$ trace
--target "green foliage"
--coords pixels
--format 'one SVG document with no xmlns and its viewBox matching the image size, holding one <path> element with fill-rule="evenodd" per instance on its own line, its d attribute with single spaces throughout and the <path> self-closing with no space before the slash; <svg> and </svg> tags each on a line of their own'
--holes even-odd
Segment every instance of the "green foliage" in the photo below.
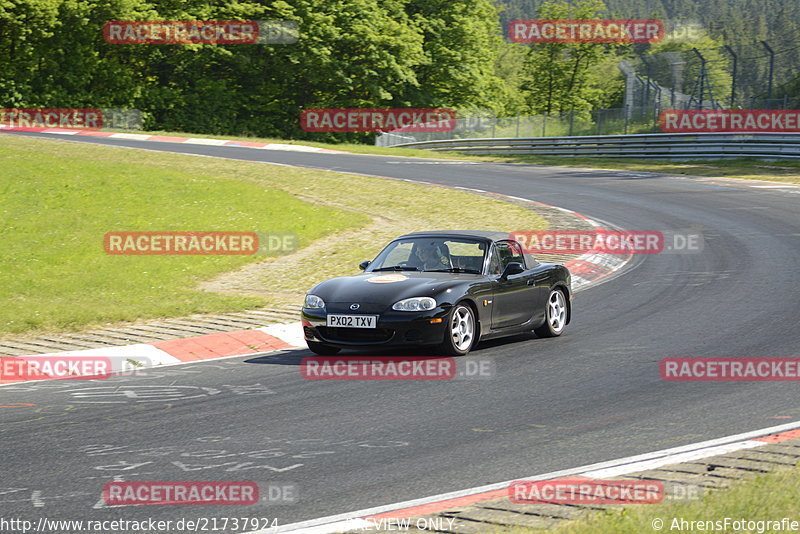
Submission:
<svg viewBox="0 0 800 534">
<path fill-rule="evenodd" d="M 147 153 L 122 157 L 118 149 L 6 136 L 0 140 L 0 163 L 5 171 L 0 177 L 0 230 L 5 238 L 0 245 L 0 296 L 5 304 L 0 311 L 0 334 L 37 329 L 62 329 L 109 321 L 133 320 L 139 317 L 179 316 L 199 312 L 232 310 L 261 305 L 263 299 L 198 291 L 199 282 L 258 260 L 265 256 L 110 255 L 103 252 L 103 236 L 110 231 L 222 231 L 295 233 L 301 246 L 333 233 L 364 226 L 370 219 L 362 213 L 305 201 L 287 191 L 237 178 L 238 162 L 224 161 L 218 173 L 188 167 L 187 158 L 169 154 L 155 158 Z M 262 166 L 257 175 L 266 181 L 287 174 L 283 167 Z M 296 183 L 308 184 L 320 175 L 320 171 L 303 170 Z M 147 161 L 157 159 L 179 162 L 171 169 Z"/>
<path fill-rule="evenodd" d="M 774 87 L 773 98 L 787 97 L 789 102 L 796 101 L 800 95 L 794 82 L 800 69 L 800 56 L 797 52 L 800 35 L 800 3 L 796 0 L 604 0 L 607 8 L 602 18 L 635 19 L 655 18 L 664 21 L 668 31 L 684 27 L 683 45 L 677 47 L 669 40 L 659 45 L 638 44 L 619 47 L 618 53 L 624 51 L 632 57 L 639 54 L 651 55 L 658 51 L 699 49 L 708 61 L 709 79 L 715 100 L 728 106 L 730 94 L 730 53 L 721 49 L 714 49 L 724 44 L 729 44 L 738 56 L 736 91 L 737 106 L 768 105 L 762 100 L 768 96 L 769 60 L 760 40 L 767 40 L 775 51 Z M 510 20 L 537 18 L 540 9 L 548 0 L 501 0 L 502 10 L 500 18 L 504 28 Z M 600 78 L 598 88 L 602 98 L 588 98 L 592 106 L 621 106 L 621 95 L 616 88 L 621 80 L 614 68 L 605 70 L 614 80 Z M 681 76 L 688 86 L 675 86 L 676 91 L 692 94 L 695 80 L 691 77 L 700 73 L 697 58 L 688 53 L 683 55 L 690 67 Z M 671 73 L 670 66 L 662 64 L 660 69 L 653 68 L 651 77 L 666 87 L 671 87 L 674 83 L 666 83 Z M 604 87 L 607 81 L 612 82 L 613 87 Z M 692 28 L 691 33 L 684 30 L 688 26 Z M 695 99 L 700 95 L 695 91 Z"/>
<path fill-rule="evenodd" d="M 595 43 L 542 43 L 531 46 L 524 62 L 522 89 L 526 92 L 525 99 L 530 113 L 558 113 L 573 110 L 588 110 L 594 108 L 593 104 L 602 101 L 599 94 L 600 90 L 597 84 L 598 76 L 589 76 L 601 63 L 610 67 L 608 60 L 615 45 L 599 45 Z M 572 5 L 565 0 L 553 0 L 543 4 L 539 9 L 538 18 L 545 19 L 596 19 L 605 9 L 605 4 L 600 0 L 579 0 Z"/>
<path fill-rule="evenodd" d="M 410 100 L 424 103 L 431 107 L 447 106 L 459 109 L 482 108 L 502 113 L 505 107 L 500 97 L 503 90 L 503 81 L 495 75 L 495 59 L 499 48 L 503 46 L 497 9 L 490 0 L 410 0 L 407 7 L 424 38 L 425 61 L 418 70 L 419 86 L 408 93 Z"/>
<path fill-rule="evenodd" d="M 210 2 L 195 0 L 30 0 L 0 2 L 0 107 L 102 107 L 135 108 L 145 111 L 146 128 L 222 134 L 238 134 L 326 140 L 366 140 L 369 134 L 308 134 L 299 128 L 299 112 L 309 107 L 418 107 L 485 108 L 503 112 L 504 82 L 495 75 L 496 50 L 502 43 L 496 8 L 491 0 L 276 0 L 272 2 L 225 0 Z M 296 44 L 250 45 L 121 45 L 105 43 L 100 30 L 108 20 L 289 20 L 298 22 L 301 35 Z"/>
<path fill-rule="evenodd" d="M 526 45 L 511 43 L 502 43 L 498 49 L 495 68 L 498 76 L 504 81 L 502 99 L 505 104 L 505 116 L 518 116 L 523 115 L 528 112 L 525 102 L 525 95 L 521 88 L 524 82 L 523 77 L 523 66 L 528 49 Z"/>
<path fill-rule="evenodd" d="M 655 18 L 670 21 L 696 21 L 709 30 L 712 36 L 731 44 L 753 43 L 764 39 L 775 41 L 794 40 L 799 35 L 800 15 L 800 4 L 795 0 L 605 0 L 609 18 Z M 539 9 L 548 0 L 502 0 L 501 24 L 506 25 L 510 20 L 535 18 Z"/>
<path fill-rule="evenodd" d="M 403 0 L 83 0 L 0 0 L 0 107 L 74 107 L 135 108 L 144 111 L 145 128 L 223 135 L 241 135 L 335 142 L 369 142 L 374 134 L 307 133 L 301 130 L 298 117 L 303 109 L 314 107 L 376 108 L 395 107 L 442 107 L 456 109 L 460 115 L 505 116 L 546 112 L 587 111 L 621 106 L 625 83 L 616 65 L 620 59 L 663 52 L 687 53 L 693 46 L 702 50 L 708 61 L 709 80 L 716 99 L 726 99 L 730 89 L 729 56 L 717 47 L 729 42 L 743 58 L 766 55 L 758 43 L 747 49 L 744 44 L 768 38 L 778 52 L 773 96 L 797 97 L 796 73 L 800 67 L 800 58 L 787 43 L 797 38 L 800 22 L 800 5 L 794 0 L 604 0 Z M 699 22 L 709 30 L 695 40 L 668 40 L 656 45 L 541 44 L 529 46 L 505 42 L 501 34 L 510 19 L 533 18 L 653 18 Z M 298 23 L 301 38 L 293 45 L 117 45 L 104 42 L 101 29 L 110 20 L 194 20 L 289 20 Z M 739 62 L 739 97 L 764 97 L 765 60 Z M 694 63 L 682 74 L 687 81 L 698 72 Z M 652 78 L 668 88 L 672 85 L 654 73 Z M 692 88 L 675 88 L 689 94 Z"/>
<path fill-rule="evenodd" d="M 730 94 L 732 79 L 729 63 L 729 56 L 722 49 L 723 43 L 714 39 L 702 30 L 698 30 L 692 39 L 677 38 L 665 40 L 650 47 L 647 54 L 653 56 L 662 54 L 659 59 L 664 57 L 669 52 L 681 52 L 692 60 L 684 62 L 683 71 L 683 77 L 688 80 L 700 80 L 702 71 L 701 63 L 694 55 L 693 49 L 702 50 L 702 55 L 705 61 L 706 77 L 704 84 L 704 91 L 712 90 L 716 98 L 725 101 L 725 97 Z M 654 70 L 654 74 L 670 72 L 668 68 L 659 68 L 656 63 Z M 655 75 L 656 81 L 666 86 L 673 85 L 668 79 L 660 80 Z"/>
<path fill-rule="evenodd" d="M 586 77 L 587 82 L 584 97 L 592 109 L 609 109 L 622 107 L 625 88 L 625 79 L 618 67 L 620 57 L 614 54 L 607 54 L 603 59 L 587 68 Z"/>
</svg>

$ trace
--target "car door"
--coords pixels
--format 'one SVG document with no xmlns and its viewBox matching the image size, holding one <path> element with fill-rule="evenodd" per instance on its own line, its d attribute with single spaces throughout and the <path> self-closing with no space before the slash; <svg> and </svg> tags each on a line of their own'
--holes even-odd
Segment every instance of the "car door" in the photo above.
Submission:
<svg viewBox="0 0 800 534">
<path fill-rule="evenodd" d="M 521 247 L 514 241 L 499 241 L 494 244 L 491 251 L 492 255 L 489 262 L 490 275 L 494 277 L 492 319 L 492 329 L 506 328 L 522 324 L 531 319 L 536 311 L 536 289 L 532 271 L 527 269 Z M 510 262 L 520 262 L 527 271 L 513 275 L 504 280 L 500 276 Z"/>
</svg>

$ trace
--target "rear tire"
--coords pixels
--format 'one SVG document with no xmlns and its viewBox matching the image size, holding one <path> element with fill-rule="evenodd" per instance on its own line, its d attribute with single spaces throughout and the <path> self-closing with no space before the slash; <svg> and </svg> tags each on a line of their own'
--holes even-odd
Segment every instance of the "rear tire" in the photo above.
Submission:
<svg viewBox="0 0 800 534">
<path fill-rule="evenodd" d="M 474 312 L 470 306 L 464 303 L 459 303 L 453 307 L 447 317 L 444 338 L 441 347 L 441 351 L 448 355 L 459 356 L 467 354 L 473 347 L 476 342 L 477 325 Z"/>
<path fill-rule="evenodd" d="M 546 319 L 543 325 L 534 329 L 535 334 L 540 338 L 553 337 L 557 337 L 562 334 L 566 326 L 568 312 L 565 295 L 561 289 L 552 289 L 547 299 L 545 313 Z"/>
<path fill-rule="evenodd" d="M 341 350 L 340 348 L 313 341 L 307 341 L 308 348 L 317 355 L 328 356 L 337 354 Z"/>
</svg>

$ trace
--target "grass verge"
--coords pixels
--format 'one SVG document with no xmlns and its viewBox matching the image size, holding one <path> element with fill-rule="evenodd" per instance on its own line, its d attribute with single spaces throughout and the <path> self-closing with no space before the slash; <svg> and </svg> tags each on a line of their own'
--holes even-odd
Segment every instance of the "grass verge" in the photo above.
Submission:
<svg viewBox="0 0 800 534">
<path fill-rule="evenodd" d="M 589 515 L 581 519 L 547 530 L 527 528 L 513 528 L 502 532 L 513 534 L 632 534 L 667 532 L 693 533 L 714 531 L 741 532 L 787 532 L 762 523 L 759 527 L 758 521 L 770 520 L 779 522 L 784 518 L 800 522 L 800 468 L 794 467 L 732 483 L 729 488 L 709 492 L 700 501 L 633 505 Z M 726 527 L 721 526 L 727 517 L 734 521 L 739 520 L 754 521 L 753 525 L 738 528 L 730 524 Z"/>
<path fill-rule="evenodd" d="M 638 161 L 634 159 L 578 158 L 519 156 L 483 156 L 483 161 L 576 167 L 586 167 L 637 172 L 648 172 L 673 175 L 682 175 L 704 177 L 721 177 L 754 180 L 762 180 L 800 184 L 800 162 L 791 161 L 769 162 L 745 158 L 721 161 L 688 161 L 684 162 L 662 161 Z"/>
<path fill-rule="evenodd" d="M 0 136 L 0 162 L 5 170 L 0 179 L 0 296 L 5 304 L 0 310 L 0 336 L 28 332 L 68 331 L 103 323 L 236 310 L 297 300 L 311 285 L 327 277 L 352 273 L 360 260 L 373 257 L 391 237 L 413 230 L 437 228 L 490 228 L 506 230 L 545 228 L 544 220 L 526 209 L 502 201 L 460 191 L 356 175 L 247 162 L 12 136 Z M 297 232 L 303 249 L 287 256 L 110 256 L 103 252 L 102 239 L 107 231 L 198 231 L 221 230 Z"/>
<path fill-rule="evenodd" d="M 254 260 L 249 256 L 106 256 L 101 243 L 107 231 L 261 231 L 296 232 L 302 245 L 343 229 L 364 226 L 370 218 L 341 208 L 314 205 L 280 190 L 180 168 L 161 168 L 149 165 L 144 157 L 133 161 L 118 150 L 87 150 L 73 143 L 36 141 L 8 136 L 0 139 L 0 160 L 5 171 L 0 182 L 0 224 L 4 238 L 0 246 L 0 295 L 5 304 L 0 310 L 0 332 L 68 328 L 100 321 L 132 320 L 144 316 L 170 316 L 188 314 L 205 309 L 218 310 L 257 305 L 258 301 L 251 297 L 203 293 L 192 289 L 199 281 Z"/>
</svg>

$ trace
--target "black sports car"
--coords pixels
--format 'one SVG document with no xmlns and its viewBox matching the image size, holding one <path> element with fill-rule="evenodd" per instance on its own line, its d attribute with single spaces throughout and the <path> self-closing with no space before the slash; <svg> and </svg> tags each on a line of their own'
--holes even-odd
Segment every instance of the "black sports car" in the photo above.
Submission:
<svg viewBox="0 0 800 534">
<path fill-rule="evenodd" d="M 539 263 L 506 233 L 482 231 L 433 231 L 408 234 L 393 240 L 371 261 L 361 262 L 362 274 L 331 279 L 315 285 L 306 296 L 302 312 L 302 322 L 306 341 L 313 352 L 323 355 L 334 355 L 342 348 L 385 348 L 409 345 L 438 345 L 445 354 L 462 355 L 470 351 L 478 341 L 532 330 L 540 337 L 560 336 L 571 317 L 571 282 L 569 270 L 561 264 Z"/>
</svg>

